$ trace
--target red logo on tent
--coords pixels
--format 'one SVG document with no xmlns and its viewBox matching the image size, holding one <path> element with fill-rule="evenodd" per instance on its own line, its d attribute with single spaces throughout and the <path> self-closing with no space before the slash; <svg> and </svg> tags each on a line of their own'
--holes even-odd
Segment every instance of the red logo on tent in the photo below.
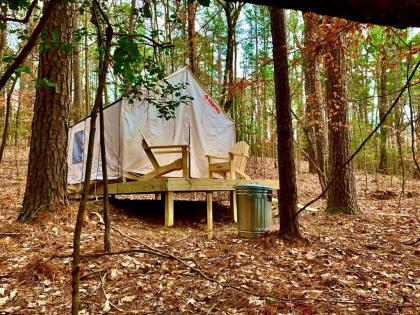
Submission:
<svg viewBox="0 0 420 315">
<path fill-rule="evenodd" d="M 216 104 L 214 100 L 211 99 L 211 97 L 209 97 L 206 93 L 205 97 L 206 101 L 214 108 L 217 113 L 220 113 L 221 111 L 217 104 Z"/>
</svg>

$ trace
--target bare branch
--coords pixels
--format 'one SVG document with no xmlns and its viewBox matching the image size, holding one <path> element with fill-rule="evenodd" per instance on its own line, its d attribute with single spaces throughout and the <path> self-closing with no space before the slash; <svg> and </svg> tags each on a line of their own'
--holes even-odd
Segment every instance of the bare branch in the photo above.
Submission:
<svg viewBox="0 0 420 315">
<path fill-rule="evenodd" d="M 115 36 L 134 37 L 138 37 L 146 39 L 151 42 L 156 46 L 163 48 L 169 48 L 174 47 L 174 45 L 170 43 L 160 43 L 151 38 L 147 36 L 142 34 L 130 33 L 114 33 Z"/>
<path fill-rule="evenodd" d="M 9 79 L 20 65 L 21 65 L 35 45 L 38 38 L 47 21 L 51 14 L 54 10 L 57 5 L 59 4 L 60 0 L 50 0 L 47 5 L 41 18 L 37 25 L 33 31 L 27 42 L 13 62 L 7 69 L 3 74 L 0 79 L 0 90 L 2 90 Z"/>
<path fill-rule="evenodd" d="M 5 22 L 15 22 L 22 23 L 26 24 L 29 20 L 35 7 L 36 7 L 38 0 L 35 0 L 29 5 L 28 10 L 24 18 L 23 19 L 19 19 L 11 17 L 0 16 L 0 21 Z"/>
</svg>

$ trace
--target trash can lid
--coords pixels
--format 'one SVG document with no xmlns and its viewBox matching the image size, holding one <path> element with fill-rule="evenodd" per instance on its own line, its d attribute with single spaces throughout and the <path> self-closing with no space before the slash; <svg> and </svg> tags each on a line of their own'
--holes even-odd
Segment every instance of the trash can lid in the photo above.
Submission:
<svg viewBox="0 0 420 315">
<path fill-rule="evenodd" d="M 241 189 L 258 190 L 267 190 L 271 191 L 274 190 L 270 187 L 261 185 L 253 184 L 240 184 L 235 186 L 235 189 Z"/>
</svg>

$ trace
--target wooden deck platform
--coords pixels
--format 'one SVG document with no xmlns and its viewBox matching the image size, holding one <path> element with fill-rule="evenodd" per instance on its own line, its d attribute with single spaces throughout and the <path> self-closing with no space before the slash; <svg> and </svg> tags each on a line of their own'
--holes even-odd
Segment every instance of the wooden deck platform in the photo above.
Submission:
<svg viewBox="0 0 420 315">
<path fill-rule="evenodd" d="M 256 184 L 270 187 L 274 190 L 279 189 L 279 180 L 270 180 L 256 179 L 252 180 L 236 179 L 205 179 L 183 178 L 161 178 L 144 181 L 136 181 L 108 184 L 109 195 L 128 194 L 157 193 L 161 193 L 164 200 L 165 208 L 165 226 L 170 227 L 174 225 L 174 193 L 179 192 L 206 192 L 207 210 L 207 221 L 208 237 L 210 240 L 213 236 L 213 227 L 212 192 L 217 191 L 230 191 L 230 206 L 232 211 L 233 219 L 237 222 L 237 212 L 236 205 L 235 186 L 243 184 Z M 97 194 L 103 194 L 102 187 L 98 187 Z"/>
</svg>

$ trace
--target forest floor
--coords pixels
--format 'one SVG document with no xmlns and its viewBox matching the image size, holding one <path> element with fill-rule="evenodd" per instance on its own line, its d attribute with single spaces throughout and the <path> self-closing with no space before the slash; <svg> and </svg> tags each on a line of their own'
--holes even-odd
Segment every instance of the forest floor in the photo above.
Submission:
<svg viewBox="0 0 420 315">
<path fill-rule="evenodd" d="M 400 199 L 401 182 L 398 178 L 382 175 L 357 173 L 358 199 L 362 214 L 354 216 L 346 215 L 328 215 L 323 212 L 325 200 L 314 203 L 312 211 L 300 215 L 301 234 L 308 241 L 291 245 L 279 239 L 275 232 L 279 226 L 278 216 L 274 217 L 273 233 L 257 239 L 247 240 L 238 238 L 235 224 L 230 220 L 226 204 L 227 196 L 220 194 L 214 198 L 220 202 L 215 208 L 215 235 L 212 241 L 207 240 L 204 194 L 176 195 L 183 200 L 175 203 L 175 227 L 165 229 L 163 209 L 159 201 L 125 200 L 113 204 L 111 224 L 126 236 L 112 230 L 112 251 L 136 249 L 140 252 L 82 259 L 81 302 L 82 314 L 121 313 L 146 314 L 178 314 L 189 313 L 246 314 L 250 313 L 283 314 L 420 314 L 420 243 L 412 244 L 419 237 L 420 181 L 411 180 L 406 182 L 405 193 Z M 68 314 L 71 303 L 71 258 L 52 258 L 52 256 L 71 254 L 73 232 L 78 202 L 70 201 L 68 207 L 54 212 L 39 211 L 34 221 L 28 224 L 16 223 L 24 191 L 27 158 L 8 151 L 0 170 L 0 314 Z M 103 247 L 103 228 L 95 212 L 101 213 L 101 202 L 93 200 L 89 202 L 88 219 L 84 227 L 82 242 L 82 252 L 101 252 Z M 299 203 L 303 204 L 316 196 L 320 189 L 316 176 L 301 171 L 298 175 Z M 277 171 L 270 160 L 253 160 L 248 171 L 255 177 L 275 178 Z M 194 202 L 186 199 L 201 199 Z"/>
</svg>

